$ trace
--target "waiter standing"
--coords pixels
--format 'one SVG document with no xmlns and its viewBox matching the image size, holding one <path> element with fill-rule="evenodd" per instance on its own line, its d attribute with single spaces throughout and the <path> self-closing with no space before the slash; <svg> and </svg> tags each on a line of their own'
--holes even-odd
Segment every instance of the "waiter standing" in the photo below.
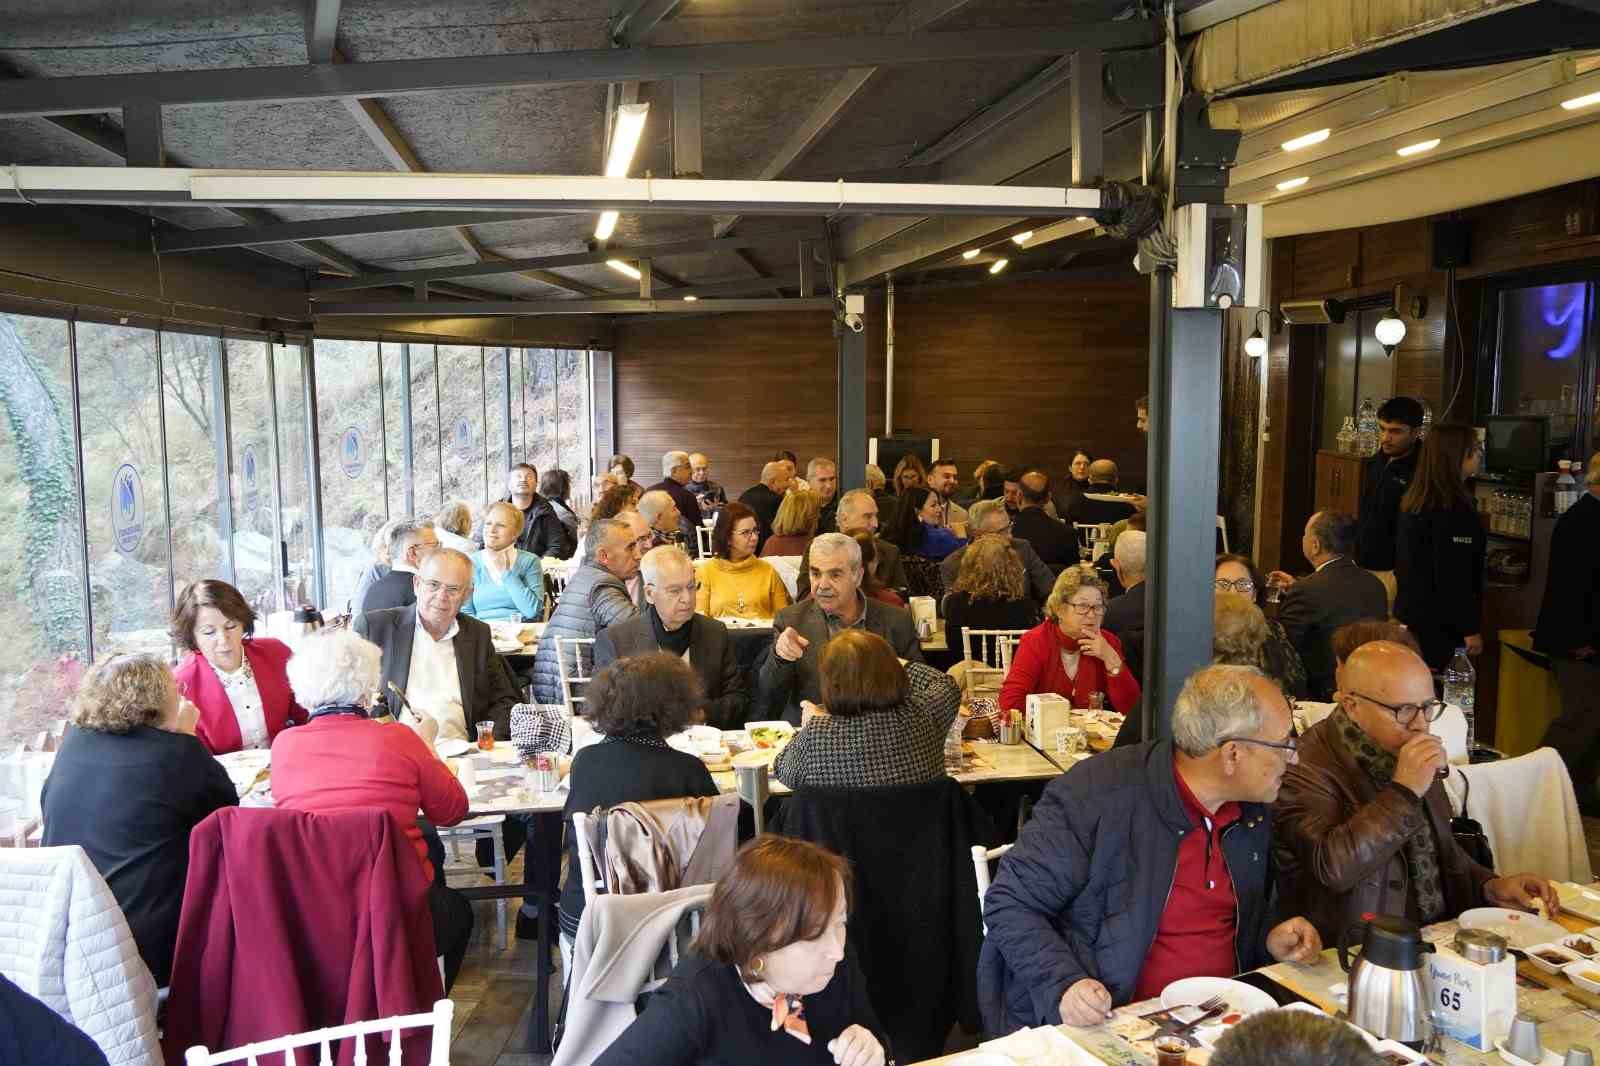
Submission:
<svg viewBox="0 0 1600 1066">
<path fill-rule="evenodd" d="M 1416 471 L 1424 410 L 1420 402 L 1411 397 L 1397 396 L 1386 401 L 1377 411 L 1379 430 L 1379 451 L 1363 463 L 1361 496 L 1359 507 L 1356 559 L 1357 564 L 1373 573 L 1384 583 L 1391 611 L 1396 593 L 1394 573 L 1400 501 L 1408 489 Z"/>
</svg>

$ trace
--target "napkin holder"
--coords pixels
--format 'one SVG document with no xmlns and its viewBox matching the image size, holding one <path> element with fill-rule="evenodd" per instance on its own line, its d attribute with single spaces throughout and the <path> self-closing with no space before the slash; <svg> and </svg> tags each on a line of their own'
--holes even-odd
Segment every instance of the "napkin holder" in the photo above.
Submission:
<svg viewBox="0 0 1600 1066">
<path fill-rule="evenodd" d="M 1069 699 L 1054 693 L 1034 693 L 1025 698 L 1025 729 L 1030 742 L 1036 747 L 1043 748 L 1054 743 L 1054 733 L 1057 728 L 1071 727 L 1071 704 Z"/>
<path fill-rule="evenodd" d="M 1465 957 L 1452 940 L 1440 940 L 1426 957 L 1423 976 L 1431 1018 L 1436 1032 L 1482 1051 L 1494 1052 L 1497 1042 L 1506 1038 L 1517 1011 L 1516 960 L 1508 950 L 1498 962 L 1476 962 Z"/>
<path fill-rule="evenodd" d="M 908 605 L 916 631 L 920 634 L 933 631 L 937 627 L 936 616 L 936 600 L 930 596 L 911 596 L 908 601 Z"/>
</svg>

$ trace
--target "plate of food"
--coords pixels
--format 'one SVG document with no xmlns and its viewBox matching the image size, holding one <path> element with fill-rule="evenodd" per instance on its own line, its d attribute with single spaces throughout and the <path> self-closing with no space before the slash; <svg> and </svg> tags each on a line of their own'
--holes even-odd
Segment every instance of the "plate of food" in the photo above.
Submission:
<svg viewBox="0 0 1600 1066">
<path fill-rule="evenodd" d="M 1586 960 L 1595 960 L 1600 954 L 1600 938 L 1596 938 L 1591 932 L 1584 934 L 1575 934 L 1564 937 L 1559 941 L 1561 945 Z"/>
<path fill-rule="evenodd" d="M 1564 967 L 1561 972 L 1574 984 L 1583 989 L 1592 993 L 1600 994 L 1600 963 L 1587 960 L 1583 960 Z"/>
<path fill-rule="evenodd" d="M 439 741 L 435 746 L 437 754 L 445 759 L 463 755 L 476 748 L 475 744 L 465 739 L 455 738 Z"/>
<path fill-rule="evenodd" d="M 780 748 L 791 739 L 795 731 L 794 727 L 786 721 L 780 720 L 747 722 L 746 730 L 755 749 Z"/>
<path fill-rule="evenodd" d="M 1277 1008 L 1277 1002 L 1264 991 L 1232 979 L 1211 977 L 1193 977 L 1173 982 L 1164 988 L 1161 995 L 1162 1006 L 1173 1013 L 1174 1018 L 1186 1022 L 1199 1015 L 1193 1008 L 1219 997 L 1226 1002 L 1218 1016 L 1195 1032 L 1196 1040 L 1209 1047 L 1234 1025 L 1252 1014 Z M 1183 1008 L 1188 1008 L 1188 1017 L 1183 1014 Z"/>
<path fill-rule="evenodd" d="M 1430 1066 L 1430 1060 L 1401 1043 L 1391 1040 L 1385 1040 L 1377 1043 L 1373 1048 L 1385 1066 Z"/>
<path fill-rule="evenodd" d="M 1459 917 L 1459 927 L 1466 929 L 1481 929 L 1502 936 L 1510 947 L 1525 951 L 1534 945 L 1558 942 L 1569 933 L 1566 929 L 1534 914 L 1502 908 L 1485 907 L 1466 910 Z"/>
</svg>

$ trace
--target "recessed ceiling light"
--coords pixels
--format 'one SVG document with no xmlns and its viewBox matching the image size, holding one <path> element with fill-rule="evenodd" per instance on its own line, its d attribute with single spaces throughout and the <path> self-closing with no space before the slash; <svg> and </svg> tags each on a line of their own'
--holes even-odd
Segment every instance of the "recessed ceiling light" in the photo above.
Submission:
<svg viewBox="0 0 1600 1066">
<path fill-rule="evenodd" d="M 1076 216 L 1075 221 L 1082 222 L 1092 222 L 1095 220 L 1090 216 Z"/>
<path fill-rule="evenodd" d="M 594 234 L 595 239 L 599 241 L 606 241 L 610 238 L 618 221 L 619 215 L 618 211 L 604 211 L 599 217 Z"/>
<path fill-rule="evenodd" d="M 682 297 L 685 302 L 693 302 L 698 301 L 699 298 L 693 294 Z"/>
<path fill-rule="evenodd" d="M 1309 176 L 1301 176 L 1278 183 L 1276 187 L 1278 191 L 1289 191 L 1298 188 L 1307 184 L 1309 180 Z"/>
<path fill-rule="evenodd" d="M 975 258 L 979 255 L 981 250 L 977 248 L 971 248 L 962 252 L 962 258 L 965 260 L 970 260 Z"/>
<path fill-rule="evenodd" d="M 1567 100 L 1562 102 L 1561 107 L 1567 110 L 1576 110 L 1595 105 L 1600 103 L 1600 93 L 1592 93 Z"/>
<path fill-rule="evenodd" d="M 1008 259 L 1001 258 L 997 260 L 990 266 L 989 271 L 992 274 L 997 274 L 1004 270 L 1008 264 Z"/>
<path fill-rule="evenodd" d="M 1433 138 L 1396 149 L 1396 154 L 1402 157 L 1409 157 L 1430 151 L 1438 146 L 1441 142 L 1439 138 Z"/>
<path fill-rule="evenodd" d="M 612 269 L 634 280 L 640 280 L 642 276 L 640 271 L 632 265 L 619 259 L 606 260 L 606 265 Z"/>
<path fill-rule="evenodd" d="M 1033 231 L 1029 230 L 1012 235 L 1011 239 L 1014 243 L 1020 246 L 1025 245 L 1028 240 L 1033 236 Z"/>
<path fill-rule="evenodd" d="M 1325 141 L 1329 138 L 1332 130 L 1325 128 L 1292 139 L 1281 144 L 1284 151 L 1291 152 L 1303 149 Z"/>
</svg>

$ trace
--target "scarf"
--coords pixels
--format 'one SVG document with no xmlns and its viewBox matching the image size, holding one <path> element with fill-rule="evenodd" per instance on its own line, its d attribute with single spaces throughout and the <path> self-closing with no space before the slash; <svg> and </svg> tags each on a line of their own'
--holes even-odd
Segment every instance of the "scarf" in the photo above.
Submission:
<svg viewBox="0 0 1600 1066">
<path fill-rule="evenodd" d="M 764 983 L 753 985 L 747 983 L 746 988 L 755 1000 L 764 1007 L 770 1004 L 771 1012 L 770 1030 L 774 1032 L 781 1030 L 808 1045 L 812 1043 L 808 1024 L 805 1018 L 802 997 L 794 994 L 778 994 Z"/>
<path fill-rule="evenodd" d="M 1440 918 L 1446 910 L 1437 842 L 1430 828 L 1409 837 L 1403 847 L 1420 924 L 1427 924 Z M 1391 782 L 1397 761 L 1395 755 L 1379 748 L 1340 706 L 1330 716 L 1334 736 L 1339 746 L 1381 787 Z"/>
<path fill-rule="evenodd" d="M 693 616 L 675 631 L 667 631 L 655 607 L 651 605 L 645 609 L 657 644 L 660 649 L 681 658 L 689 649 L 692 641 L 692 632 L 695 620 Z"/>
</svg>

